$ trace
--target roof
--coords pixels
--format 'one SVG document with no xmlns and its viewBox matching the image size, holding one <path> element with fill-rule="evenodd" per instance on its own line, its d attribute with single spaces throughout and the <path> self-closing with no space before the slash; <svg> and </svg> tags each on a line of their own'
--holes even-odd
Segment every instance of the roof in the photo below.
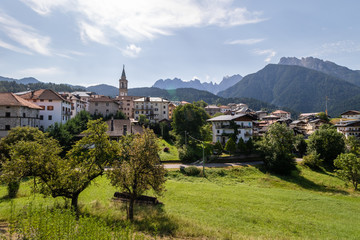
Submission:
<svg viewBox="0 0 360 240">
<path fill-rule="evenodd" d="M 25 99 L 29 100 L 42 99 L 47 100 L 51 100 L 68 101 L 61 96 L 61 95 L 54 91 L 50 89 L 41 89 L 39 90 L 32 91 L 21 93 L 17 93 L 17 95 Z"/>
<path fill-rule="evenodd" d="M 121 79 L 124 80 L 126 79 L 125 69 L 125 65 L 123 65 L 122 76 L 121 74 Z"/>
<path fill-rule="evenodd" d="M 111 97 L 104 96 L 100 96 L 102 97 L 91 98 L 90 97 L 89 102 L 112 102 L 118 104 L 115 100 L 110 98 Z"/>
<path fill-rule="evenodd" d="M 251 115 L 247 114 L 239 114 L 235 115 L 222 115 L 206 120 L 210 122 L 221 121 L 229 121 L 234 120 L 238 118 L 247 117 L 253 119 L 254 119 Z"/>
<path fill-rule="evenodd" d="M 347 111 L 339 115 L 360 115 L 360 111 L 352 110 L 348 110 L 350 111 Z"/>
<path fill-rule="evenodd" d="M 336 127 L 340 127 L 355 126 L 360 126 L 360 120 L 355 120 L 357 121 L 342 121 L 337 124 L 335 124 Z"/>
<path fill-rule="evenodd" d="M 171 102 L 168 100 L 163 98 L 157 97 L 144 97 L 134 100 L 134 102 L 143 102 L 147 101 L 154 102 Z"/>
<path fill-rule="evenodd" d="M 266 115 L 268 116 L 264 116 L 263 119 L 279 119 L 280 117 L 276 115 Z"/>
<path fill-rule="evenodd" d="M 0 106 L 11 106 L 26 107 L 28 108 L 41 110 L 42 108 L 39 106 L 24 99 L 12 93 L 0 93 Z"/>
<path fill-rule="evenodd" d="M 298 116 L 300 117 L 303 117 L 314 116 L 318 115 L 320 112 L 316 112 L 312 113 L 302 113 Z"/>
<path fill-rule="evenodd" d="M 282 110 L 277 110 L 271 113 L 274 114 L 288 114 L 290 113 Z"/>
<path fill-rule="evenodd" d="M 215 105 L 209 105 L 204 108 L 206 109 L 219 109 L 221 108 Z"/>
</svg>

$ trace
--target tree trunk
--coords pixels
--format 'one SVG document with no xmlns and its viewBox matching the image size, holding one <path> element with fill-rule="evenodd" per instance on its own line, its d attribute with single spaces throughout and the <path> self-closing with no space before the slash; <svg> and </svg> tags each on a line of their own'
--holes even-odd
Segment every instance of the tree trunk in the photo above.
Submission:
<svg viewBox="0 0 360 240">
<path fill-rule="evenodd" d="M 74 193 L 74 194 L 71 200 L 71 206 L 72 210 L 74 210 L 76 214 L 77 219 L 79 217 L 78 202 L 78 198 L 80 193 Z"/>
<path fill-rule="evenodd" d="M 127 215 L 128 220 L 133 221 L 133 219 L 134 205 L 135 199 L 132 195 L 130 198 L 128 210 Z"/>
</svg>

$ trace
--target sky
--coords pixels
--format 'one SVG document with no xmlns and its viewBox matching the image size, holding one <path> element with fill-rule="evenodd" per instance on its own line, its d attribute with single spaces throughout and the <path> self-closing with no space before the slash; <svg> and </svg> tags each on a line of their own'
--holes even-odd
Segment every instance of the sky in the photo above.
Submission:
<svg viewBox="0 0 360 240">
<path fill-rule="evenodd" d="M 244 76 L 258 71 L 270 63 L 278 63 L 281 57 L 307 57 L 311 56 L 330 61 L 355 70 L 360 70 L 360 1 L 356 0 L 304 0 L 298 1 L 278 0 L 44 0 L 0 0 L 0 76 L 15 78 L 34 77 L 43 82 L 63 83 L 86 86 L 105 84 L 117 86 L 124 65 L 130 88 L 152 86 L 157 79 L 178 78 L 185 80 L 198 79 L 202 82 L 219 82 L 226 76 L 237 74 Z"/>
</svg>

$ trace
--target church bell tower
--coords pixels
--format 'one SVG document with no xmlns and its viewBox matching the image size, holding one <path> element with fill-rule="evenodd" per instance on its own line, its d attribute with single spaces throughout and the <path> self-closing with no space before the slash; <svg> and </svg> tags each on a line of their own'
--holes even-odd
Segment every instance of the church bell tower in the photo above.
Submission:
<svg viewBox="0 0 360 240">
<path fill-rule="evenodd" d="M 119 80 L 119 96 L 127 96 L 128 94 L 128 79 L 127 81 L 125 71 L 125 67 L 123 64 L 123 69 L 121 77 Z"/>
</svg>

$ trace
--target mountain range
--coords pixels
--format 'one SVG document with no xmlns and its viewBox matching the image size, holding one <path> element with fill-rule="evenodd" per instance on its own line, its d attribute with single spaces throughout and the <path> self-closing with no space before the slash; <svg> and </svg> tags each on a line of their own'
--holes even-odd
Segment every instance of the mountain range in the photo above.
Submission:
<svg viewBox="0 0 360 240">
<path fill-rule="evenodd" d="M 152 87 L 170 90 L 170 89 L 187 88 L 192 88 L 200 90 L 204 90 L 212 93 L 215 94 L 228 88 L 234 85 L 239 82 L 243 78 L 241 75 L 237 74 L 237 75 L 223 77 L 223 79 L 219 84 L 211 82 L 210 83 L 206 82 L 201 83 L 200 80 L 196 79 L 188 81 L 184 81 L 178 78 L 170 79 L 164 79 L 166 80 L 161 79 L 156 81 Z"/>
</svg>

